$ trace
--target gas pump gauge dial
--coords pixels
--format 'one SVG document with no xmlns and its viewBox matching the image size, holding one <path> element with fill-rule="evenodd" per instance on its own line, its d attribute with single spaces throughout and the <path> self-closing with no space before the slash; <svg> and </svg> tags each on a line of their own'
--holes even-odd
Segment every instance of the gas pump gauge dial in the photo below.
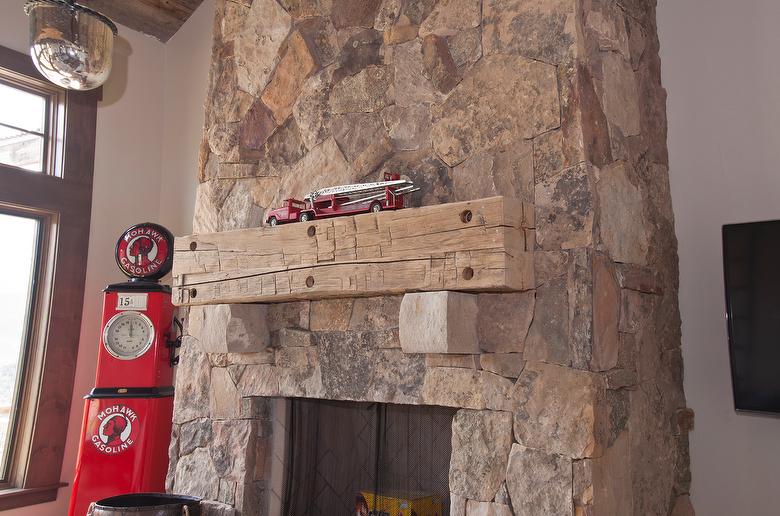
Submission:
<svg viewBox="0 0 780 516">
<path fill-rule="evenodd" d="M 125 311 L 114 315 L 105 326 L 103 340 L 106 350 L 114 357 L 121 360 L 131 360 L 141 356 L 150 348 L 154 340 L 155 332 L 153 324 L 147 316 L 141 313 L 133 311 Z"/>
</svg>

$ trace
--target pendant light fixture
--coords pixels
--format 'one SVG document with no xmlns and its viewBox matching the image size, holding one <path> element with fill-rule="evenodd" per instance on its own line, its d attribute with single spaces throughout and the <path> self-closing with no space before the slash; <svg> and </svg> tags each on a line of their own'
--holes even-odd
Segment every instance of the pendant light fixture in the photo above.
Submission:
<svg viewBox="0 0 780 516">
<path fill-rule="evenodd" d="M 111 71 L 113 43 L 113 39 L 117 34 L 117 28 L 109 18 L 93 10 L 78 4 L 71 0 L 28 0 L 24 8 L 30 19 L 30 51 L 34 64 L 40 73 L 53 83 L 65 88 L 75 90 L 90 90 L 98 87 L 106 81 Z"/>
</svg>

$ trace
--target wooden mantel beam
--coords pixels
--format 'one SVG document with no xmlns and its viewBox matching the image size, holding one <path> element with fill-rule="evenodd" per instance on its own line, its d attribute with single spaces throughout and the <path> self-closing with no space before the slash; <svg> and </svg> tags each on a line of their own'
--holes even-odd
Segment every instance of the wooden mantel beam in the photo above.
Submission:
<svg viewBox="0 0 780 516">
<path fill-rule="evenodd" d="M 533 269 L 533 205 L 502 197 L 312 221 L 277 226 L 181 237 L 174 242 L 173 298 L 176 305 L 214 304 L 250 302 L 277 302 L 301 299 L 372 296 L 419 291 L 451 290 L 458 291 L 520 291 L 534 288 Z"/>
</svg>

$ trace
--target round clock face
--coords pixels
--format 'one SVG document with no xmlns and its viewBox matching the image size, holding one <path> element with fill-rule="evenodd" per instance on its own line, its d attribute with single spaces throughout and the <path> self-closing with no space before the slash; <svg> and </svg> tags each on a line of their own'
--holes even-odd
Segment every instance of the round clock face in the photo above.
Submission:
<svg viewBox="0 0 780 516">
<path fill-rule="evenodd" d="M 150 348 L 154 338 L 154 328 L 150 319 L 141 313 L 130 311 L 125 311 L 117 314 L 110 319 L 104 328 L 103 340 L 106 350 L 113 356 L 122 360 L 130 360 L 141 356 Z"/>
<path fill-rule="evenodd" d="M 128 228 L 120 237 L 116 246 L 116 261 L 121 271 L 126 275 L 133 278 L 159 279 L 169 272 L 172 266 L 173 254 L 173 236 L 167 229 L 157 224 L 149 223 L 142 223 Z"/>
</svg>

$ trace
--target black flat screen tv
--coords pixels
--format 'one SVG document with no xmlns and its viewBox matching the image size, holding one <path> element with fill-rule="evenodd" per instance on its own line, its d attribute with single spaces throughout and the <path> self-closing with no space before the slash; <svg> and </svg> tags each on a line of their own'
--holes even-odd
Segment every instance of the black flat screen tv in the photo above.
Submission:
<svg viewBox="0 0 780 516">
<path fill-rule="evenodd" d="M 759 222 L 723 225 L 723 251 L 728 330 L 733 392 L 736 411 L 780 413 L 780 221 Z"/>
</svg>

